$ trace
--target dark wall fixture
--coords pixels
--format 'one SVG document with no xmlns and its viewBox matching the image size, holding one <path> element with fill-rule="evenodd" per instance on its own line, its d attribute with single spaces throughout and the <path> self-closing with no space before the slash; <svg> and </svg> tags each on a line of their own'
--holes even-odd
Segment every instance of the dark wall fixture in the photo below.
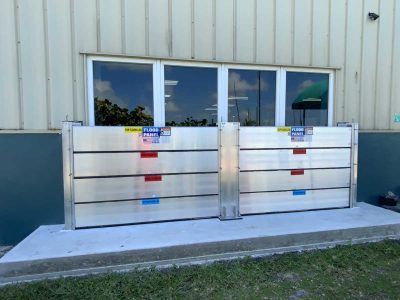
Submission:
<svg viewBox="0 0 400 300">
<path fill-rule="evenodd" d="M 373 21 L 377 20 L 380 16 L 379 15 L 372 12 L 369 12 L 368 15 L 369 19 Z"/>
</svg>

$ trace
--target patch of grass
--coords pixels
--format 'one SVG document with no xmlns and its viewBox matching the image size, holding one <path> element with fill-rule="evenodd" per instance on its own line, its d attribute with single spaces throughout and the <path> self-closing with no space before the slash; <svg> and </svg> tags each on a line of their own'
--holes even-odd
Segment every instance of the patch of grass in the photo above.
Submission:
<svg viewBox="0 0 400 300">
<path fill-rule="evenodd" d="M 277 255 L 260 259 L 249 258 L 203 266 L 177 267 L 171 269 L 138 271 L 126 273 L 110 273 L 105 275 L 69 278 L 8 286 L 0 289 L 0 299 L 160 299 L 178 298 L 183 299 L 227 299 L 247 299 L 262 298 L 289 299 L 310 298 L 319 299 L 323 298 L 346 299 L 351 298 L 400 299 L 400 241 L 384 241 L 384 242 L 350 246 L 340 246 L 330 249 L 307 252 Z"/>
</svg>

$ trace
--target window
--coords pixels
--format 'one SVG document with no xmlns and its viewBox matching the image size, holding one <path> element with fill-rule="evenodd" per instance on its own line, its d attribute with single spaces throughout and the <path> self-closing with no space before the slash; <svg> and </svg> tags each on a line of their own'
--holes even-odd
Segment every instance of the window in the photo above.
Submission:
<svg viewBox="0 0 400 300">
<path fill-rule="evenodd" d="M 89 56 L 87 61 L 88 113 L 89 125 L 114 126 L 195 126 L 200 127 L 215 126 L 220 122 L 240 122 L 241 126 L 331 126 L 333 111 L 333 70 L 325 69 L 277 67 L 217 63 L 183 62 L 156 59 L 122 58 L 99 56 Z"/>
<path fill-rule="evenodd" d="M 164 82 L 165 112 L 165 124 L 168 126 L 216 126 L 218 117 L 217 88 L 217 68 L 196 67 L 176 66 L 170 66 L 166 65 L 164 68 Z"/>
<path fill-rule="evenodd" d="M 329 74 L 300 72 L 286 72 L 286 95 L 285 122 L 287 126 L 328 126 L 328 112 L 329 90 Z"/>
<path fill-rule="evenodd" d="M 95 61 L 93 64 L 93 92 L 95 125 L 111 126 L 122 125 L 130 126 L 141 125 L 153 125 L 154 121 L 153 112 L 153 76 L 152 71 L 154 67 L 150 64 L 120 63 L 111 62 Z"/>
<path fill-rule="evenodd" d="M 244 70 L 229 69 L 228 88 L 228 120 L 231 122 L 240 122 L 241 126 L 275 126 L 275 121 L 276 86 L 276 71 Z"/>
</svg>

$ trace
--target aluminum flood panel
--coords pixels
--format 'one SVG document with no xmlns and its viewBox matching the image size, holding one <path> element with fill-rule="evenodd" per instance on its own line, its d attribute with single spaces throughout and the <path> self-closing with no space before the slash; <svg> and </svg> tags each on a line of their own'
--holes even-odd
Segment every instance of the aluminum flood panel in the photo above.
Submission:
<svg viewBox="0 0 400 300">
<path fill-rule="evenodd" d="M 348 148 L 337 148 L 333 149 L 301 149 L 303 150 L 301 154 L 295 154 L 296 150 L 287 149 L 267 150 L 240 150 L 240 168 L 242 171 L 247 170 L 266 170 L 289 169 L 320 168 L 350 167 L 350 158 L 351 150 Z"/>
<path fill-rule="evenodd" d="M 86 227 L 127 224 L 149 222 L 173 220 L 196 218 L 215 217 L 219 215 L 218 204 L 218 195 L 213 196 L 194 197 L 180 198 L 173 198 L 159 199 L 159 201 L 140 200 L 121 202 L 107 203 L 77 204 L 75 209 L 76 217 L 76 228 Z"/>
<path fill-rule="evenodd" d="M 90 176 L 99 176 L 145 174 L 183 173 L 196 172 L 217 172 L 218 156 L 217 151 L 197 151 L 193 152 L 146 152 L 124 153 L 90 153 L 74 154 L 75 166 L 75 177 Z"/>
<path fill-rule="evenodd" d="M 318 189 L 329 188 L 350 187 L 350 168 L 346 168 L 344 169 L 320 169 L 298 170 L 300 174 L 296 175 L 291 174 L 298 171 L 290 170 L 268 171 L 240 172 L 240 191 L 243 192 L 279 191 L 302 189 Z"/>
<path fill-rule="evenodd" d="M 275 149 L 280 148 L 311 148 L 319 147 L 323 148 L 330 147 L 337 147 L 341 148 L 346 147 L 351 147 L 351 127 L 313 127 L 313 135 L 310 136 L 311 141 L 295 142 L 291 142 L 290 132 L 279 132 L 279 127 L 241 127 L 240 132 L 240 149 L 267 148 Z"/>
<path fill-rule="evenodd" d="M 344 188 L 342 189 L 312 190 L 279 192 L 261 193 L 248 193 L 240 195 L 240 206 L 241 214 L 249 214 L 275 212 L 292 211 L 333 208 L 345 207 L 349 206 L 349 188 Z"/>
<path fill-rule="evenodd" d="M 218 173 L 208 173 L 206 174 L 161 175 L 161 177 L 149 176 L 118 177 L 104 178 L 96 178 L 74 179 L 75 188 L 74 191 L 75 199 L 75 203 L 99 201 L 106 201 L 149 198 L 160 197 L 171 197 L 197 195 L 203 195 L 218 194 Z"/>
<path fill-rule="evenodd" d="M 160 137 L 160 144 L 144 144 L 140 135 L 136 133 L 125 133 L 125 127 L 103 126 L 97 126 L 95 127 L 75 127 L 73 135 L 74 151 L 85 151 L 89 152 L 98 151 L 137 151 L 150 150 L 154 151 L 161 150 L 203 150 L 208 149 L 217 150 L 217 127 L 171 127 L 171 136 L 166 136 Z"/>
</svg>

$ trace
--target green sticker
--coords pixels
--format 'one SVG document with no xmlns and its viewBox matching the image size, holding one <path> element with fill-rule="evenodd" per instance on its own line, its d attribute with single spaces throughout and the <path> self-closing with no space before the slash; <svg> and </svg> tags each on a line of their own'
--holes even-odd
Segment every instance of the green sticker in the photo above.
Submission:
<svg viewBox="0 0 400 300">
<path fill-rule="evenodd" d="M 396 113 L 394 116 L 394 122 L 396 123 L 400 123 L 400 113 Z"/>
</svg>

